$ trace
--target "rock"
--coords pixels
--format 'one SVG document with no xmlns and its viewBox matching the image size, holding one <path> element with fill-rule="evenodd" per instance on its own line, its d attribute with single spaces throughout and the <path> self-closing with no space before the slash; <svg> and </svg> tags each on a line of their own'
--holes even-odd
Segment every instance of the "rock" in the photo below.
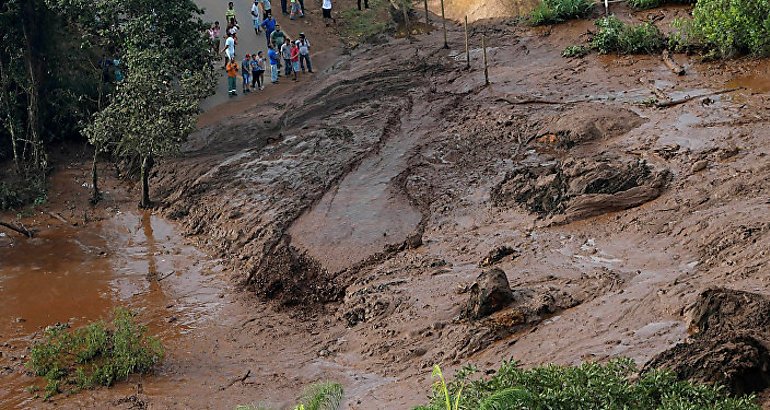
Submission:
<svg viewBox="0 0 770 410">
<path fill-rule="evenodd" d="M 511 289 L 505 272 L 498 268 L 494 268 L 482 272 L 477 278 L 476 282 L 471 285 L 469 298 L 467 304 L 466 311 L 466 315 L 474 319 L 482 318 L 503 308 L 513 300 L 513 292 Z"/>
<path fill-rule="evenodd" d="M 691 169 L 692 172 L 697 172 L 701 171 L 707 167 L 708 165 L 708 161 L 706 160 L 699 160 L 692 164 Z"/>
</svg>

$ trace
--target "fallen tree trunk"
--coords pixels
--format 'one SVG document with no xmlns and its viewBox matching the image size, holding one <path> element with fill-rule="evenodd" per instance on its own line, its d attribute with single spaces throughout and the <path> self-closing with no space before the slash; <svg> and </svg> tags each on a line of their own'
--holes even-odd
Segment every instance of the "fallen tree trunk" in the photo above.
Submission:
<svg viewBox="0 0 770 410">
<path fill-rule="evenodd" d="M 11 224 L 4 222 L 0 221 L 0 226 L 2 226 L 15 232 L 23 235 L 29 238 L 33 237 L 33 233 L 22 226 L 21 227 L 17 227 Z"/>
<path fill-rule="evenodd" d="M 706 97 L 728 93 L 743 89 L 743 87 L 739 87 L 735 88 L 732 88 L 693 96 L 689 96 L 679 99 L 660 103 L 656 104 L 656 107 L 661 108 L 666 108 L 682 104 L 698 98 Z"/>
</svg>

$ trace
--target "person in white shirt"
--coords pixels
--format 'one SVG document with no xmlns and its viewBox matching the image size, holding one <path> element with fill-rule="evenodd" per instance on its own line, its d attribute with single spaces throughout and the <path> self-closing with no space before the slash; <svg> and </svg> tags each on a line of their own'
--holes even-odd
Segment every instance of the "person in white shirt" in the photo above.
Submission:
<svg viewBox="0 0 770 410">
<path fill-rule="evenodd" d="M 251 13 L 253 21 L 253 25 L 255 30 L 255 34 L 259 36 L 260 30 L 260 25 L 263 20 L 262 18 L 262 14 L 261 10 L 259 6 L 259 0 L 255 0 L 251 8 Z"/>
<path fill-rule="evenodd" d="M 313 73 L 313 72 L 309 56 L 310 42 L 306 38 L 305 33 L 299 33 L 299 40 L 297 40 L 297 44 L 299 48 L 299 62 L 301 69 L 304 74 L 305 70 L 305 62 L 307 65 L 307 69 L 309 73 Z"/>
<path fill-rule="evenodd" d="M 327 19 L 326 26 L 326 27 L 330 27 L 329 26 L 328 20 L 330 19 L 336 26 L 336 19 L 333 18 L 331 13 L 332 11 L 332 1 L 330 0 L 323 0 L 322 7 L 322 11 L 323 17 L 326 21 Z"/>
<path fill-rule="evenodd" d="M 235 44 L 235 41 L 232 34 L 229 31 L 227 34 L 227 38 L 225 42 L 225 47 L 219 52 L 225 54 L 225 62 L 224 60 L 225 66 L 222 68 L 225 69 L 229 61 L 234 61 L 235 52 L 234 48 Z"/>
</svg>

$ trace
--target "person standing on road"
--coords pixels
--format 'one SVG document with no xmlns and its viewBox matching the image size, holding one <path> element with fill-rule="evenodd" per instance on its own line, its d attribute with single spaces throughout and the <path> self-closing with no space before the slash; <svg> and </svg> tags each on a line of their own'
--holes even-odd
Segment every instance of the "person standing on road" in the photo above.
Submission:
<svg viewBox="0 0 770 410">
<path fill-rule="evenodd" d="M 288 37 L 284 39 L 284 42 L 280 49 L 281 55 L 284 61 L 284 75 L 288 77 L 292 73 L 291 54 L 291 47 L 290 40 Z"/>
<path fill-rule="evenodd" d="M 281 25 L 276 23 L 276 28 L 271 35 L 271 41 L 273 44 L 277 53 L 281 54 L 281 49 L 285 41 L 286 35 L 281 29 Z M 280 70 L 282 66 L 280 58 L 278 64 L 279 71 L 278 72 L 279 78 L 281 75 Z"/>
<path fill-rule="evenodd" d="M 266 12 L 265 14 L 266 16 L 265 20 L 262 22 L 261 26 L 264 28 L 266 37 L 266 45 L 269 47 L 272 41 L 272 34 L 276 29 L 277 25 L 276 21 L 272 15 Z"/>
<path fill-rule="evenodd" d="M 291 64 L 294 78 L 294 81 L 297 81 L 297 75 L 299 71 L 299 39 L 294 43 L 292 43 L 291 50 Z"/>
<path fill-rule="evenodd" d="M 264 12 L 264 17 L 267 18 L 267 17 L 272 15 L 271 4 L 271 0 L 260 0 L 261 4 L 262 4 L 262 8 Z"/>
<path fill-rule="evenodd" d="M 225 42 L 225 47 L 219 52 L 225 54 L 225 59 L 223 68 L 226 69 L 228 62 L 233 61 L 235 53 L 235 48 L 234 50 L 235 43 L 234 39 L 228 31 L 227 38 Z"/>
<path fill-rule="evenodd" d="M 241 64 L 241 73 L 243 80 L 243 94 L 249 93 L 251 88 L 249 88 L 251 80 L 251 56 L 248 54 L 246 54 L 244 59 Z"/>
<path fill-rule="evenodd" d="M 310 42 L 306 39 L 305 33 L 300 33 L 298 42 L 299 50 L 299 62 L 301 69 L 304 74 L 305 70 L 305 64 L 306 62 L 308 72 L 313 73 L 309 55 Z"/>
<path fill-rule="evenodd" d="M 261 10 L 259 6 L 259 0 L 254 0 L 250 13 L 251 13 L 252 17 L 255 34 L 258 36 L 260 32 L 260 25 L 263 20 L 262 18 L 262 14 Z"/>
<path fill-rule="evenodd" d="M 228 83 L 228 96 L 236 96 L 237 94 L 236 81 L 238 69 L 238 65 L 235 61 L 231 59 L 227 65 Z"/>
<path fill-rule="evenodd" d="M 304 17 L 304 13 L 301 4 L 298 0 L 291 0 L 291 9 L 290 20 L 294 20 L 296 14 L 300 18 Z"/>
<path fill-rule="evenodd" d="M 281 0 L 281 5 L 282 13 L 284 16 L 290 14 L 288 13 L 287 4 L 287 0 Z"/>
<path fill-rule="evenodd" d="M 268 44 L 268 55 L 271 72 L 271 82 L 275 85 L 278 81 L 278 67 L 279 57 L 277 53 L 273 44 Z"/>
<path fill-rule="evenodd" d="M 260 51 L 256 54 L 252 55 L 251 67 L 252 71 L 252 84 L 251 82 L 252 89 L 259 90 L 264 89 L 263 84 L 264 80 L 263 76 L 264 70 L 264 61 L 262 58 L 262 52 Z"/>
<path fill-rule="evenodd" d="M 228 8 L 225 13 L 225 21 L 230 23 L 233 19 L 234 20 L 236 25 L 237 23 L 236 13 L 234 9 L 234 5 L 233 1 L 228 3 Z"/>
<path fill-rule="evenodd" d="M 221 29 L 218 21 L 216 21 L 212 27 L 208 31 L 209 36 L 212 43 L 212 48 L 215 53 L 218 53 L 221 45 L 220 34 Z"/>
<path fill-rule="evenodd" d="M 329 27 L 329 23 L 328 20 L 331 20 L 336 26 L 336 21 L 337 20 L 332 17 L 332 1 L 330 0 L 323 0 L 322 7 L 322 11 L 323 17 L 326 23 L 325 24 L 326 27 Z"/>
<path fill-rule="evenodd" d="M 362 11 L 361 2 L 361 0 L 357 0 L 357 4 L 359 12 L 360 11 Z M 368 0 L 364 0 L 364 4 L 366 9 L 369 9 L 369 5 Z"/>
</svg>

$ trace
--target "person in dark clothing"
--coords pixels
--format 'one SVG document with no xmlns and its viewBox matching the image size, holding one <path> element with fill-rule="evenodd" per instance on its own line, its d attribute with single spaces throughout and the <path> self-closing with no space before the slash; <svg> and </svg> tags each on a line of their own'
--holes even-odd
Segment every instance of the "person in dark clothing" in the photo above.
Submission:
<svg viewBox="0 0 770 410">
<path fill-rule="evenodd" d="M 362 9 L 361 5 L 362 1 L 361 0 L 357 0 L 358 10 L 361 11 Z M 364 0 L 364 5 L 366 9 L 369 9 L 369 5 L 368 0 Z"/>
<path fill-rule="evenodd" d="M 102 58 L 98 61 L 98 67 L 102 69 L 102 78 L 103 82 L 107 83 L 111 82 L 110 72 L 110 68 L 113 64 L 112 60 L 108 58 L 106 54 L 103 54 Z"/>
</svg>

